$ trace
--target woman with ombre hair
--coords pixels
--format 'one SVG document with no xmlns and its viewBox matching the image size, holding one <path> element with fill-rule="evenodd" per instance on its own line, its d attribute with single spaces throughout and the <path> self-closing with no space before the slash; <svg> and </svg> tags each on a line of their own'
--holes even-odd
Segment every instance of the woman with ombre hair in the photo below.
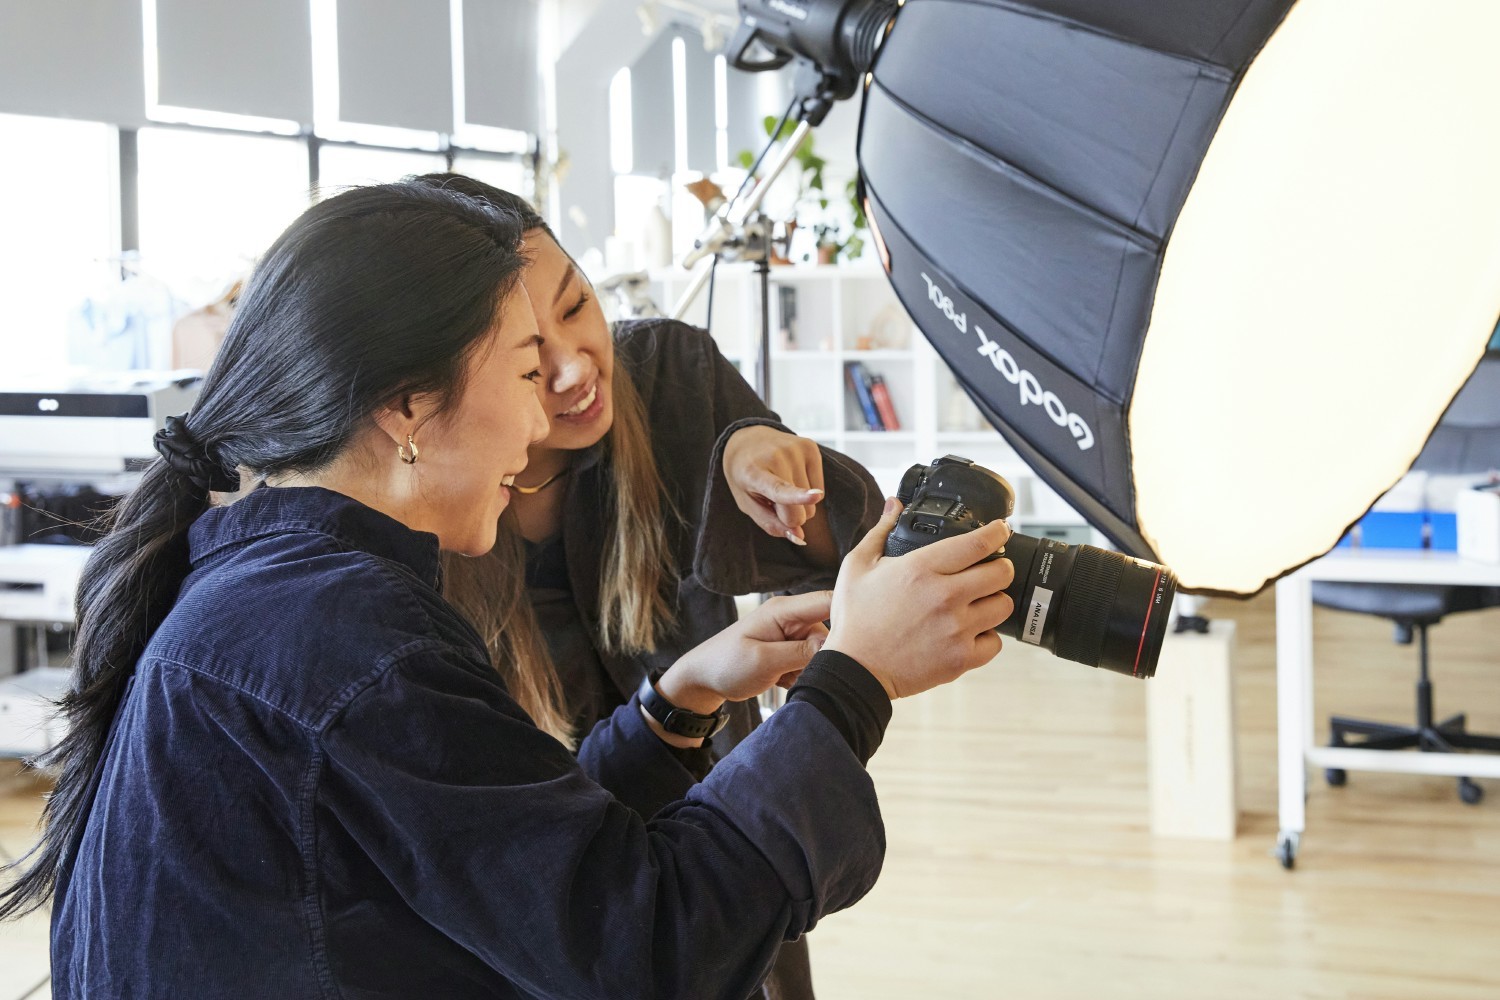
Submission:
<svg viewBox="0 0 1500 1000">
<path fill-rule="evenodd" d="M 497 664 L 534 717 L 564 742 L 584 735 L 680 655 L 736 621 L 733 595 L 831 588 L 839 561 L 879 517 L 883 499 L 868 472 L 848 457 L 794 434 L 763 404 L 705 331 L 669 319 L 607 323 L 590 283 L 538 213 L 522 197 L 462 175 L 433 173 L 417 180 L 485 200 L 522 217 L 528 263 L 522 279 L 535 303 L 540 331 L 549 435 L 530 449 L 530 462 L 490 555 L 478 560 L 449 560 L 446 592 L 488 639 Z M 706 749 L 682 755 L 700 776 L 760 723 L 759 705 L 749 700 L 726 706 L 722 729 Z M 764 990 L 773 999 L 808 1000 L 814 995 L 805 941 L 783 948 Z"/>
</svg>

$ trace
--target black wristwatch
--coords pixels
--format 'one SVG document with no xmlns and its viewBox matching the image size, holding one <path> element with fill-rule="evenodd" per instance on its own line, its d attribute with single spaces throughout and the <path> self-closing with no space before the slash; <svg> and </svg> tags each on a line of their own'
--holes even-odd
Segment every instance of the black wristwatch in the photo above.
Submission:
<svg viewBox="0 0 1500 1000">
<path fill-rule="evenodd" d="M 728 703 L 723 704 L 714 714 L 702 714 L 689 711 L 675 706 L 656 690 L 653 677 L 648 675 L 643 681 L 638 692 L 639 701 L 647 713 L 660 724 L 667 733 L 688 738 L 710 738 L 722 730 L 729 720 Z"/>
</svg>

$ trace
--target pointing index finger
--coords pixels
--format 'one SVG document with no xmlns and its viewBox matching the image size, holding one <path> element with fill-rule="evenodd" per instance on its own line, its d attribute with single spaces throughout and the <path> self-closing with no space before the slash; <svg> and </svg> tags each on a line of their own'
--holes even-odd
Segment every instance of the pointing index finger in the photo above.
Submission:
<svg viewBox="0 0 1500 1000">
<path fill-rule="evenodd" d="M 765 474 L 757 489 L 766 499 L 774 504 L 796 506 L 812 504 L 822 500 L 824 490 L 813 487 L 801 487 L 771 474 Z"/>
</svg>

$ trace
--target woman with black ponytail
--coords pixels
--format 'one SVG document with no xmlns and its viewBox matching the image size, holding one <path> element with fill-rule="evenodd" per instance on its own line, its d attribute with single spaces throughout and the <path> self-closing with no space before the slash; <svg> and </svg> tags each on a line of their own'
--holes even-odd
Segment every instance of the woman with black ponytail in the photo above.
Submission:
<svg viewBox="0 0 1500 1000">
<path fill-rule="evenodd" d="M 1007 537 L 1001 523 L 891 561 L 879 557 L 895 506 L 845 561 L 836 592 L 779 599 L 680 657 L 658 680 L 653 697 L 619 707 L 572 754 L 512 700 L 480 637 L 441 596 L 440 550 L 476 557 L 490 550 L 516 474 L 549 426 L 536 391 L 540 335 L 521 277 L 521 226 L 510 212 L 421 184 L 358 188 L 310 208 L 265 254 L 191 413 L 169 421 L 156 440 L 161 457 L 117 508 L 80 584 L 75 688 L 63 703 L 70 732 L 42 763 L 57 775 L 41 839 L 0 894 L 0 917 L 52 904 L 53 997 L 745 997 L 764 976 L 779 943 L 861 897 L 874 881 L 884 848 L 879 811 L 864 765 L 882 737 L 892 699 L 947 681 L 993 657 L 1011 569 L 1005 559 L 981 564 Z M 787 704 L 700 783 L 684 763 L 727 701 L 750 697 L 801 669 Z M 214 501 L 244 484 L 252 489 L 227 507 Z"/>
</svg>

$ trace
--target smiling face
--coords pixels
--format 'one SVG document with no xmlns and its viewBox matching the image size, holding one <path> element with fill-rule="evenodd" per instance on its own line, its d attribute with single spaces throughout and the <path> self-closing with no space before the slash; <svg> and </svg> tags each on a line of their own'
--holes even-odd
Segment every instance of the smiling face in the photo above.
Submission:
<svg viewBox="0 0 1500 1000">
<path fill-rule="evenodd" d="M 547 233 L 539 229 L 525 233 L 524 246 L 531 259 L 522 280 L 534 308 L 538 330 L 542 336 L 541 359 L 544 376 L 542 402 L 549 424 L 548 435 L 533 451 L 533 456 L 588 448 L 602 439 L 611 426 L 614 418 L 612 384 L 614 353 L 610 329 L 593 290 L 577 267 Z"/>
<path fill-rule="evenodd" d="M 498 518 L 510 500 L 509 484 L 527 465 L 529 447 L 548 434 L 548 422 L 539 400 L 542 377 L 540 339 L 528 295 L 519 287 L 501 307 L 501 319 L 469 359 L 462 395 L 447 410 L 431 418 L 415 435 L 421 455 L 410 469 L 421 478 L 413 493 L 421 524 L 406 520 L 410 526 L 436 533 L 443 549 L 473 556 L 485 554 L 494 546 Z"/>
</svg>

